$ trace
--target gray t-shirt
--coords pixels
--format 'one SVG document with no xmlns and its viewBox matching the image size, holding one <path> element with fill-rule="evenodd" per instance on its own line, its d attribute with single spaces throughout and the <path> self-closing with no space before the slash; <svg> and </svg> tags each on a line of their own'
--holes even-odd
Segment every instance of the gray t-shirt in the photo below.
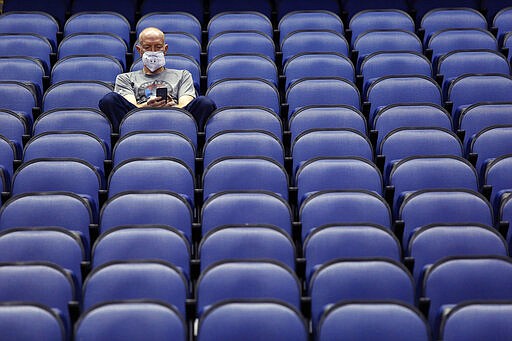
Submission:
<svg viewBox="0 0 512 341">
<path fill-rule="evenodd" d="M 191 73 L 186 70 L 165 69 L 163 72 L 155 75 L 148 75 L 142 70 L 119 74 L 116 79 L 114 91 L 122 95 L 134 95 L 138 104 L 145 103 L 151 97 L 156 96 L 156 88 L 163 87 L 167 87 L 168 94 L 177 102 L 180 97 L 185 95 L 189 95 L 195 98 L 196 94 Z"/>
</svg>

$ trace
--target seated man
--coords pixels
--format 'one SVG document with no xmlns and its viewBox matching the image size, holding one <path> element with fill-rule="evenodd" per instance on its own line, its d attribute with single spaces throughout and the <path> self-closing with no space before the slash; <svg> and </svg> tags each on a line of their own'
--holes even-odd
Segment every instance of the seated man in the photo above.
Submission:
<svg viewBox="0 0 512 341">
<path fill-rule="evenodd" d="M 215 102 L 204 96 L 197 97 L 191 74 L 186 70 L 166 69 L 165 64 L 165 54 L 168 49 L 163 32 L 156 28 L 150 27 L 143 30 L 139 36 L 139 41 L 136 47 L 141 56 L 144 66 L 142 70 L 119 74 L 116 79 L 114 91 L 105 95 L 99 102 L 99 107 L 111 120 L 114 130 L 118 132 L 119 124 L 126 113 L 135 108 L 168 108 L 173 107 L 182 108 L 190 112 L 195 118 L 200 130 L 209 116 L 216 108 Z M 159 90 L 167 93 L 167 99 L 157 96 L 158 88 L 167 88 Z"/>
</svg>

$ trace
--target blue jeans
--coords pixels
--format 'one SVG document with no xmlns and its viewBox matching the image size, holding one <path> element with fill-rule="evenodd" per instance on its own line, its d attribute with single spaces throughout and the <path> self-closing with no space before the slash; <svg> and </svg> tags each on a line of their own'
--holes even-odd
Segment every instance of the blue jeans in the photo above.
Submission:
<svg viewBox="0 0 512 341">
<path fill-rule="evenodd" d="M 119 125 L 125 115 L 130 111 L 138 107 L 131 103 L 118 93 L 114 92 L 110 92 L 103 97 L 99 102 L 99 109 L 109 117 L 115 132 L 118 132 Z M 198 124 L 198 128 L 202 131 L 205 123 L 210 114 L 216 109 L 216 104 L 209 98 L 204 96 L 200 96 L 196 98 L 183 108 L 192 114 Z"/>
</svg>

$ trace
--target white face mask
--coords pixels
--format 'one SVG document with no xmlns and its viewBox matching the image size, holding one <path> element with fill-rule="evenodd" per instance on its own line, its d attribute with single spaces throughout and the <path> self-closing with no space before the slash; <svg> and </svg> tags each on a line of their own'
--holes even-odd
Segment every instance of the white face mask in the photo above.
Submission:
<svg viewBox="0 0 512 341">
<path fill-rule="evenodd" d="M 161 50 L 156 52 L 144 52 L 142 58 L 143 64 L 152 72 L 153 72 L 164 66 L 165 66 L 166 63 L 164 54 Z"/>
</svg>

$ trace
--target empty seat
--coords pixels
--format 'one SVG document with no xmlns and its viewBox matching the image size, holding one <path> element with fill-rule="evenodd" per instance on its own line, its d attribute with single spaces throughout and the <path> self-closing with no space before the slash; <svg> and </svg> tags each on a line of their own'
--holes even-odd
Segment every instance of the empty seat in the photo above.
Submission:
<svg viewBox="0 0 512 341">
<path fill-rule="evenodd" d="M 420 228 L 429 224 L 438 223 L 478 223 L 493 227 L 493 217 L 491 205 L 484 196 L 477 192 L 463 189 L 446 189 L 442 190 L 428 189 L 416 191 L 404 199 L 399 211 L 398 219 L 403 221 L 404 226 L 402 242 L 404 249 L 407 249 L 410 238 L 416 229 Z"/>
<path fill-rule="evenodd" d="M 430 127 L 443 128 L 449 131 L 452 130 L 451 116 L 444 108 L 437 104 L 429 103 L 399 103 L 389 105 L 382 108 L 376 113 L 373 122 L 370 122 L 372 129 L 371 134 L 377 134 L 375 146 L 379 146 L 384 138 L 390 133 L 396 129 L 402 128 L 425 127 Z"/>
<path fill-rule="evenodd" d="M 69 158 L 48 159 L 35 159 L 27 162 L 17 169 L 13 178 L 12 195 L 16 195 L 24 193 L 49 191 L 54 192 L 58 192 L 62 191 L 74 193 L 86 198 L 89 203 L 95 221 L 99 210 L 99 191 L 101 187 L 101 177 L 95 168 L 85 161 Z"/>
<path fill-rule="evenodd" d="M 29 340 L 46 339 L 60 341 L 66 340 L 66 331 L 61 318 L 58 313 L 48 307 L 41 304 L 31 303 L 22 303 L 2 302 L 0 305 L 0 328 L 5 332 L 4 337 L 9 339 L 18 340 L 22 338 Z"/>
<path fill-rule="evenodd" d="M 339 32 L 331 30 L 311 30 L 296 30 L 281 39 L 282 65 L 283 65 L 292 57 L 301 53 L 321 52 L 328 53 L 337 53 L 345 56 L 349 56 L 349 44 L 344 36 Z"/>
<path fill-rule="evenodd" d="M 292 270 L 284 265 L 275 261 L 253 260 L 232 260 L 213 264 L 202 272 L 197 282 L 195 290 L 197 302 L 197 315 L 201 316 L 211 308 L 214 304 L 227 299 L 275 299 L 290 304 L 296 308 L 300 308 L 300 303 L 301 287 L 298 278 Z M 273 284 L 268 286 L 269 281 Z"/>
<path fill-rule="evenodd" d="M 0 80 L 6 80 L 27 82 L 34 85 L 38 100 L 41 99 L 45 89 L 47 74 L 41 61 L 35 58 L 26 56 L 8 56 L 6 57 L 0 57 Z"/>
<path fill-rule="evenodd" d="M 327 310 L 323 315 L 319 325 L 317 333 L 319 341 L 330 341 L 337 340 L 341 337 L 344 340 L 376 339 L 383 340 L 403 341 L 410 340 L 426 341 L 430 340 L 430 329 L 425 319 L 421 313 L 411 305 L 392 301 L 384 301 L 380 302 L 371 302 L 343 303 L 334 305 Z"/>
<path fill-rule="evenodd" d="M 63 228 L 72 231 L 81 238 L 88 256 L 91 244 L 90 241 L 89 229 L 93 221 L 92 211 L 87 201 L 83 198 L 75 194 L 62 192 L 60 193 L 42 192 L 44 193 L 29 193 L 11 197 L 0 209 L 0 230 L 5 230 L 14 228 L 41 227 L 49 228 L 56 227 Z"/>
<path fill-rule="evenodd" d="M 388 179 L 392 168 L 394 164 L 405 157 L 416 156 L 432 156 L 445 155 L 458 156 L 462 157 L 462 144 L 456 135 L 452 132 L 448 130 L 440 128 L 399 128 L 387 134 L 381 142 L 376 151 L 379 161 L 383 159 L 383 173 L 384 179 Z"/>
<path fill-rule="evenodd" d="M 454 129 L 458 128 L 457 123 L 461 112 L 470 105 L 480 102 L 505 102 L 511 100 L 512 80 L 510 76 L 502 74 L 487 74 L 481 75 L 467 74 L 458 77 L 453 81 L 448 90 L 448 99 L 452 104 L 452 120 L 454 123 Z"/>
<path fill-rule="evenodd" d="M 242 2 L 235 0 L 210 0 L 209 5 L 210 15 L 213 16 L 220 14 L 224 12 L 236 11 L 241 12 L 250 11 L 257 12 L 261 13 L 267 17 L 271 17 L 273 9 L 273 2 L 269 0 L 266 0 L 254 2 Z"/>
<path fill-rule="evenodd" d="M 269 158 L 263 157 L 246 157 L 241 156 L 237 157 L 224 157 L 216 160 L 206 167 L 203 173 L 203 200 L 216 193 L 227 191 L 262 190 L 273 192 L 281 196 L 286 200 L 288 199 L 288 176 L 283 165 Z"/>
<path fill-rule="evenodd" d="M 226 157 L 266 157 L 284 166 L 284 145 L 278 138 L 265 131 L 249 131 L 230 130 L 232 131 L 221 132 L 209 138 L 205 143 L 203 151 L 203 161 L 205 169 L 216 160 Z"/>
<path fill-rule="evenodd" d="M 415 31 L 415 24 L 413 18 L 403 10 L 397 9 L 366 9 L 358 12 L 350 18 L 349 27 L 351 35 L 351 44 L 353 45 L 356 39 L 367 31 L 374 30 L 381 30 L 385 29 L 402 30 L 413 32 Z"/>
<path fill-rule="evenodd" d="M 72 15 L 66 22 L 63 29 L 63 33 L 64 37 L 77 33 L 109 33 L 117 35 L 125 42 L 126 46 L 130 46 L 131 43 L 130 38 L 130 30 L 131 24 L 119 11 L 111 12 L 103 10 L 99 11 L 81 11 Z"/>
<path fill-rule="evenodd" d="M 135 33 L 138 36 L 145 28 L 152 27 L 157 27 L 164 32 L 178 32 L 178 31 L 190 33 L 201 42 L 202 38 L 201 25 L 200 21 L 190 13 L 182 12 L 154 12 L 146 14 L 137 21 Z"/>
<path fill-rule="evenodd" d="M 295 31 L 302 30 L 329 30 L 343 34 L 344 32 L 344 24 L 336 12 L 326 10 L 313 9 L 309 10 L 296 10 L 286 13 L 279 21 L 278 25 L 279 37 L 280 37 L 279 41 L 281 42 L 290 34 Z"/>
<path fill-rule="evenodd" d="M 366 10 L 387 9 L 407 11 L 410 9 L 408 1 L 404 0 L 395 0 L 383 2 L 378 0 L 368 0 L 363 2 L 356 0 L 342 0 L 341 2 L 343 13 L 349 19 L 359 12 Z"/>
<path fill-rule="evenodd" d="M 360 34 L 353 44 L 353 53 L 356 53 L 357 59 L 356 71 L 358 70 L 364 58 L 372 53 L 382 51 L 409 51 L 422 53 L 423 49 L 420 39 L 416 36 L 414 32 L 403 30 L 388 29 L 384 30 L 370 30 Z"/>
<path fill-rule="evenodd" d="M 127 192 L 119 194 L 109 199 L 102 207 L 100 218 L 100 233 L 102 234 L 116 227 L 135 225 L 159 225 L 168 227 L 172 227 L 184 233 L 188 240 L 192 241 L 192 223 L 193 215 L 191 207 L 182 197 L 175 193 L 163 191 L 140 191 L 136 192 Z"/>
<path fill-rule="evenodd" d="M 175 131 L 181 133 L 187 137 L 192 141 L 193 145 L 197 147 L 197 133 L 198 129 L 197 124 L 193 116 L 188 112 L 180 108 L 156 109 L 143 108 L 145 109 L 136 108 L 126 114 L 120 124 L 119 129 L 119 136 L 122 137 L 132 132 L 139 131 L 156 132 L 164 130 L 169 131 Z"/>
<path fill-rule="evenodd" d="M 510 300 L 512 295 L 509 282 L 512 278 L 512 263 L 508 257 L 492 256 L 481 256 L 483 257 L 463 258 L 454 257 L 438 261 L 428 269 L 422 283 L 422 297 L 430 302 L 430 307 L 428 313 L 428 318 L 435 337 L 438 337 L 439 322 L 446 306 L 453 305 L 471 300 Z"/>
<path fill-rule="evenodd" d="M 337 77 L 346 79 L 351 82 L 355 82 L 355 69 L 351 61 L 345 56 L 339 53 L 321 52 L 306 52 L 297 54 L 290 58 L 283 67 L 283 73 L 286 78 L 285 89 L 286 89 L 293 83 L 301 78 L 310 77 Z"/>
<path fill-rule="evenodd" d="M 469 28 L 473 28 L 485 30 L 487 29 L 487 20 L 477 9 L 473 8 L 449 7 L 447 8 L 435 8 L 426 13 L 421 19 L 420 27 L 424 36 L 424 44 L 426 45 L 433 34 L 444 29 Z"/>
<path fill-rule="evenodd" d="M 78 294 L 74 285 L 71 275 L 59 266 L 46 262 L 8 262 L 0 264 L 0 301 L 31 302 L 38 303 L 59 311 L 59 315 L 61 315 L 68 340 L 70 336 L 70 331 L 72 324 L 68 310 L 68 306 L 72 303 L 76 305 Z M 38 333 L 38 337 L 42 336 Z"/>
<path fill-rule="evenodd" d="M 5 136 L 0 135 L 0 171 L 3 184 L 2 185 L 3 191 L 9 191 L 11 186 L 10 185 L 14 170 L 14 162 L 16 158 L 16 148 L 13 142 L 4 137 Z"/>
<path fill-rule="evenodd" d="M 53 49 L 49 40 L 41 35 L 28 33 L 14 33 L 8 34 L 0 33 L 0 56 L 23 56 L 35 58 L 41 62 L 44 68 L 46 74 L 49 74 L 51 67 L 51 56 L 53 53 Z"/>
<path fill-rule="evenodd" d="M 510 67 L 506 58 L 501 54 L 492 50 L 454 50 L 456 51 L 449 52 L 439 58 L 437 69 L 437 77 L 442 77 L 442 82 L 443 94 L 446 98 L 448 94 L 448 90 L 452 81 L 458 77 L 470 73 L 480 74 L 491 73 L 501 73 L 506 75 L 510 75 Z"/>
<path fill-rule="evenodd" d="M 443 104 L 442 92 L 440 86 L 431 78 L 421 75 L 399 75 L 397 76 L 386 76 L 378 79 L 371 84 L 367 91 L 366 101 L 369 102 L 369 121 L 372 122 L 379 110 L 383 107 L 391 104 L 406 103 L 417 103 L 421 104 L 426 103 L 430 103 L 439 105 Z"/>
<path fill-rule="evenodd" d="M 106 177 L 104 164 L 107 159 L 108 154 L 105 146 L 99 138 L 91 133 L 85 132 L 67 132 L 49 132 L 40 134 L 35 136 L 28 141 L 24 149 L 23 162 L 28 162 L 40 158 L 75 158 L 86 162 L 95 167 L 102 180 L 102 188 L 104 188 Z"/>
<path fill-rule="evenodd" d="M 497 51 L 498 45 L 496 38 L 487 30 L 472 28 L 458 28 L 453 29 L 446 29 L 438 31 L 431 36 L 426 47 L 427 49 L 427 55 L 431 53 L 433 65 L 436 67 L 439 58 L 444 55 L 455 50 L 486 49 L 494 50 Z"/>
<path fill-rule="evenodd" d="M 191 252 L 189 243 L 183 231 L 180 231 L 172 227 L 161 225 L 142 224 L 140 225 L 134 225 L 114 227 L 104 232 L 96 241 L 92 250 L 91 257 L 93 268 L 97 267 L 112 261 L 126 261 L 154 259 L 165 261 L 176 266 L 188 277 L 190 272 L 189 265 Z"/>
<path fill-rule="evenodd" d="M 273 341 L 284 340 L 304 341 L 308 339 L 307 325 L 304 319 L 298 310 L 287 304 L 273 300 L 233 300 L 213 305 L 210 310 L 203 315 L 199 321 L 199 326 L 197 340 L 204 341 L 222 340 L 231 341 L 243 339 L 248 340 L 256 339 Z"/>
<path fill-rule="evenodd" d="M 283 124 L 278 114 L 268 108 L 260 107 L 252 107 L 248 106 L 238 107 L 226 107 L 215 110 L 208 118 L 205 125 L 205 140 L 208 140 L 218 133 L 233 130 L 259 130 L 267 132 L 273 135 L 279 139 L 283 137 Z"/>
<path fill-rule="evenodd" d="M 275 46 L 272 38 L 258 31 L 236 31 L 225 31 L 218 34 L 210 39 L 206 48 L 207 52 L 207 60 L 209 64 L 215 57 L 223 54 L 232 53 L 242 53 L 261 54 L 275 61 Z"/>
<path fill-rule="evenodd" d="M 74 14 L 81 12 L 92 11 L 110 11 L 118 13 L 127 19 L 130 24 L 133 25 L 135 20 L 135 13 L 137 9 L 137 2 L 130 0 L 124 0 L 113 3 L 101 1 L 102 0 L 73 0 L 71 7 L 71 13 Z"/>
<path fill-rule="evenodd" d="M 65 81 L 54 84 L 45 92 L 42 104 L 43 112 L 53 109 L 72 108 L 89 108 L 98 109 L 98 102 L 104 95 L 112 91 L 112 86 L 106 83 L 99 81 Z"/>
<path fill-rule="evenodd" d="M 503 224 L 509 223 L 509 226 L 512 219 L 512 195 L 508 194 L 505 194 L 503 199 L 500 205 L 498 216 L 498 220 L 500 223 L 503 222 Z M 510 244 L 511 237 L 512 233 L 508 233 L 506 238 L 508 243 Z"/>
<path fill-rule="evenodd" d="M 488 163 L 485 172 L 483 180 L 485 185 L 491 186 L 492 190 L 490 200 L 493 205 L 494 212 L 497 214 L 499 211 L 500 203 L 504 198 L 504 194 L 512 192 L 512 153 L 500 156 Z"/>
<path fill-rule="evenodd" d="M 127 46 L 121 37 L 118 36 L 111 33 L 73 33 L 64 38 L 59 45 L 58 50 L 58 58 L 61 59 L 68 56 L 79 54 L 100 54 L 109 55 L 117 59 L 122 65 L 123 69 L 127 68 L 126 58 L 127 50 Z"/>
<path fill-rule="evenodd" d="M 423 16 L 431 10 L 438 8 L 455 7 L 463 7 L 476 9 L 480 9 L 480 2 L 476 0 L 451 0 L 447 1 L 439 0 L 415 0 L 411 7 L 415 10 L 417 22 L 419 22 Z"/>
<path fill-rule="evenodd" d="M 288 122 L 292 144 L 299 135 L 311 129 L 336 128 L 350 128 L 360 132 L 366 134 L 367 125 L 366 120 L 360 111 L 350 106 L 342 105 L 313 105 L 303 107 L 293 113 Z"/>
<path fill-rule="evenodd" d="M 334 13 L 340 13 L 340 5 L 338 1 L 328 0 L 322 0 L 312 3 L 310 1 L 304 0 L 296 1 L 298 0 L 280 0 L 276 2 L 277 17 L 280 19 L 288 13 L 293 11 L 302 10 L 325 10 L 330 11 Z"/>
<path fill-rule="evenodd" d="M 154 260 L 146 261 L 124 261 L 110 262 L 97 267 L 92 270 L 84 281 L 83 290 L 83 309 L 87 310 L 96 304 L 110 301 L 134 299 L 150 299 L 162 301 L 167 304 L 175 306 L 182 316 L 186 316 L 185 303 L 188 293 L 188 288 L 187 281 L 182 272 L 171 264 L 161 261 Z"/>
<path fill-rule="evenodd" d="M 306 281 L 309 281 L 315 270 L 323 264 L 339 258 L 369 258 L 380 257 L 392 259 L 398 262 L 401 258 L 401 248 L 398 240 L 390 230 L 378 225 L 373 224 L 343 223 L 336 224 L 334 223 L 321 226 L 313 230 L 304 241 L 303 251 L 306 262 Z"/>
<path fill-rule="evenodd" d="M 469 190 L 478 191 L 479 186 L 477 173 L 474 167 L 466 159 L 456 156 L 440 156 L 414 156 L 404 158 L 394 164 L 389 176 L 386 189 L 393 192 L 393 207 L 396 213 L 401 203 L 407 195 L 417 190 L 426 189 L 457 188 L 464 188 Z"/>
<path fill-rule="evenodd" d="M 123 301 L 107 302 L 98 305 L 84 312 L 75 325 L 75 329 L 74 334 L 77 339 L 92 339 L 100 341 L 111 340 L 116 337 L 134 339 L 143 339 L 149 337 L 157 339 L 187 340 L 187 327 L 183 316 L 172 306 L 159 301 L 143 300 L 141 301 Z"/>
<path fill-rule="evenodd" d="M 508 248 L 506 242 L 496 229 L 482 224 L 454 223 L 445 223 L 443 224 L 432 224 L 424 226 L 416 230 L 411 237 L 406 255 L 407 262 L 413 262 L 413 276 L 418 284 L 426 268 L 445 257 L 454 256 L 466 256 L 491 255 L 508 256 Z"/>
<path fill-rule="evenodd" d="M 309 196 L 315 192 L 329 190 L 358 190 L 362 189 L 372 191 L 380 195 L 383 195 L 383 182 L 381 174 L 377 167 L 369 160 L 357 157 L 320 157 L 311 159 L 303 163 L 297 171 L 295 179 L 295 185 L 297 188 L 297 201 L 299 205 Z"/>
<path fill-rule="evenodd" d="M 492 20 L 497 14 L 503 8 L 512 6 L 512 3 L 508 0 L 482 0 L 482 5 L 481 3 L 482 9 L 486 10 L 486 14 L 488 21 L 489 22 L 493 21 Z"/>
<path fill-rule="evenodd" d="M 380 51 L 369 54 L 362 60 L 360 68 L 360 75 L 357 80 L 362 82 L 362 89 L 365 96 L 370 85 L 381 77 L 396 75 L 422 75 L 428 77 L 432 77 L 432 67 L 430 62 L 423 54 L 412 51 Z"/>
<path fill-rule="evenodd" d="M 215 228 L 226 225 L 243 225 L 247 224 L 254 225 L 263 224 L 275 226 L 292 236 L 292 212 L 288 202 L 278 195 L 272 192 L 256 191 L 240 191 L 238 192 L 223 192 L 213 195 L 204 202 L 201 212 L 201 220 L 202 234 L 205 235 L 209 231 Z M 231 212 L 231 214 L 226 214 L 226 212 Z"/>
<path fill-rule="evenodd" d="M 202 23 L 204 22 L 204 6 L 202 0 L 193 0 L 186 3 L 178 2 L 162 2 L 158 0 L 143 0 L 140 5 L 140 11 L 142 16 L 154 12 L 184 12 L 188 13 L 192 15 L 196 18 Z"/>
<path fill-rule="evenodd" d="M 16 149 L 16 158 L 21 159 L 24 142 L 25 137 L 29 136 L 29 132 L 27 123 L 24 118 L 13 111 L 8 109 L 0 109 L 0 134 L 5 137 L 13 143 Z"/>
<path fill-rule="evenodd" d="M 311 313 L 313 328 L 317 328 L 323 313 L 332 304 L 357 300 L 376 301 L 387 299 L 393 299 L 408 304 L 414 304 L 414 282 L 412 276 L 401 263 L 385 258 L 360 258 L 358 259 L 340 259 L 328 262 L 317 268 L 312 277 L 308 287 L 308 293 L 311 297 Z"/>
<path fill-rule="evenodd" d="M 456 122 L 459 132 L 464 134 L 464 144 L 465 156 L 469 151 L 471 142 L 478 133 L 486 128 L 496 125 L 512 125 L 512 102 L 490 102 L 484 103 L 476 103 L 467 107 L 466 109 L 461 112 L 458 123 Z"/>
<path fill-rule="evenodd" d="M 255 78 L 246 79 L 240 78 L 234 79 L 226 79 L 218 81 L 210 86 L 206 92 L 206 96 L 210 97 L 216 104 L 218 109 L 228 106 L 259 106 L 273 110 L 276 114 L 280 112 L 280 98 L 279 93 L 275 85 L 263 79 Z M 250 93 L 250 98 L 246 95 Z"/>
<path fill-rule="evenodd" d="M 315 193 L 308 197 L 302 204 L 299 211 L 299 219 L 301 223 L 302 231 L 302 240 L 305 240 L 308 235 L 321 226 L 329 224 L 355 224 L 359 223 L 379 225 L 390 229 L 392 216 L 390 208 L 384 199 L 373 192 L 361 190 L 355 191 L 339 191 L 323 191 Z"/>
<path fill-rule="evenodd" d="M 209 87 L 215 82 L 223 79 L 236 78 L 261 78 L 272 83 L 276 86 L 278 85 L 278 71 L 274 61 L 266 56 L 258 54 L 249 54 L 229 53 L 227 54 L 221 54 L 210 61 L 206 70 L 207 82 L 207 86 Z"/>
<path fill-rule="evenodd" d="M 206 233 L 198 247 L 199 258 L 202 271 L 217 262 L 232 259 L 261 259 L 278 261 L 286 265 L 291 269 L 295 269 L 295 247 L 290 235 L 279 228 L 271 225 L 261 224 L 241 224 L 239 225 L 226 225 L 215 228 Z"/>
<path fill-rule="evenodd" d="M 178 159 L 187 165 L 194 174 L 195 170 L 195 148 L 190 139 L 180 133 L 172 132 L 150 132 L 140 131 L 126 134 L 118 140 L 113 150 L 112 166 L 116 167 L 124 161 L 134 158 L 159 157 L 170 157 Z"/>
<path fill-rule="evenodd" d="M 359 132 L 351 129 L 337 129 L 331 128 L 326 130 L 318 129 L 308 130 L 299 135 L 292 144 L 291 153 L 293 159 L 292 166 L 292 176 L 294 176 L 303 163 L 311 159 L 318 157 L 338 157 L 342 156 L 359 157 L 373 162 L 373 151 L 370 142 L 366 136 Z"/>
<path fill-rule="evenodd" d="M 26 0 L 21 2 L 14 0 L 8 0 L 4 2 L 3 8 L 3 12 L 20 11 L 40 11 L 45 12 L 53 16 L 58 22 L 61 28 L 63 26 L 66 19 L 66 13 L 70 8 L 70 0 L 59 0 L 51 3 L 41 2 L 37 0 Z"/>
<path fill-rule="evenodd" d="M 500 9 L 498 13 L 492 18 L 492 26 L 496 31 L 498 40 L 500 44 L 503 42 L 504 37 L 508 32 L 512 31 L 512 27 L 510 21 L 511 16 L 512 12 L 510 7 L 506 7 L 501 9 Z"/>
<path fill-rule="evenodd" d="M 89 251 L 85 249 L 82 241 L 78 235 L 73 233 L 68 229 L 57 227 L 19 227 L 5 230 L 0 233 L 0 262 L 17 262 L 44 261 L 53 263 L 69 271 L 73 277 L 76 288 L 80 290 L 82 281 L 81 263 L 88 259 Z"/>
<path fill-rule="evenodd" d="M 194 196 L 195 180 L 191 170 L 185 163 L 175 158 L 163 157 L 149 157 L 145 158 L 134 158 L 123 161 L 112 170 L 108 180 L 108 189 L 109 199 L 117 194 L 126 191 L 149 190 L 154 190 L 171 191 L 181 195 L 193 206 L 194 204 Z"/>
<path fill-rule="evenodd" d="M 212 11 L 213 15 L 209 22 L 207 27 L 208 35 L 208 39 L 211 39 L 218 34 L 223 32 L 236 30 L 245 31 L 257 31 L 262 33 L 271 38 L 273 37 L 273 31 L 272 24 L 268 16 L 261 12 L 255 11 L 246 11 L 248 10 L 239 11 L 232 8 L 224 11 Z M 227 0 L 219 0 L 217 4 L 225 3 Z M 264 4 L 264 0 L 259 3 Z M 210 2 L 210 10 L 212 6 Z"/>
<path fill-rule="evenodd" d="M 34 123 L 33 132 L 34 136 L 48 132 L 67 131 L 80 131 L 92 133 L 100 139 L 106 147 L 108 157 L 110 160 L 111 151 L 112 147 L 111 142 L 112 125 L 108 118 L 99 109 L 85 108 L 81 109 L 77 108 L 70 108 L 68 109 L 52 109 L 41 114 Z"/>
<path fill-rule="evenodd" d="M 8 109 L 15 113 L 24 119 L 29 130 L 31 130 L 34 118 L 34 113 L 38 113 L 40 109 L 35 88 L 29 84 L 16 81 L 0 81 L 0 95 L 2 99 L 2 109 Z"/>
<path fill-rule="evenodd" d="M 476 157 L 476 162 L 475 167 L 483 182 L 486 166 L 494 159 L 503 155 L 510 154 L 512 149 L 510 137 L 512 133 L 512 125 L 498 125 L 486 128 L 477 133 L 471 142 L 469 153 Z"/>
<path fill-rule="evenodd" d="M 286 91 L 286 103 L 288 103 L 288 118 L 296 111 L 303 107 L 313 105 L 344 105 L 351 106 L 356 109 L 359 109 L 361 105 L 361 100 L 359 91 L 353 83 L 343 78 L 335 77 L 308 77 L 299 79 L 290 85 Z"/>
<path fill-rule="evenodd" d="M 69 56 L 62 58 L 56 62 L 52 69 L 51 78 L 52 83 L 57 83 L 63 81 L 102 81 L 108 83 L 114 84 L 117 75 L 123 72 L 123 67 L 118 60 L 111 56 L 105 55 L 92 55 L 88 56 L 84 55 L 77 55 L 75 56 Z"/>
<path fill-rule="evenodd" d="M 507 300 L 499 302 L 489 301 L 476 301 L 458 304 L 448 311 L 447 315 L 443 317 L 441 324 L 440 336 L 443 340 L 450 341 L 458 341 L 460 340 L 473 341 L 484 339 L 497 339 L 505 335 L 510 335 L 510 322 L 512 314 L 511 307 L 511 302 Z"/>
</svg>

